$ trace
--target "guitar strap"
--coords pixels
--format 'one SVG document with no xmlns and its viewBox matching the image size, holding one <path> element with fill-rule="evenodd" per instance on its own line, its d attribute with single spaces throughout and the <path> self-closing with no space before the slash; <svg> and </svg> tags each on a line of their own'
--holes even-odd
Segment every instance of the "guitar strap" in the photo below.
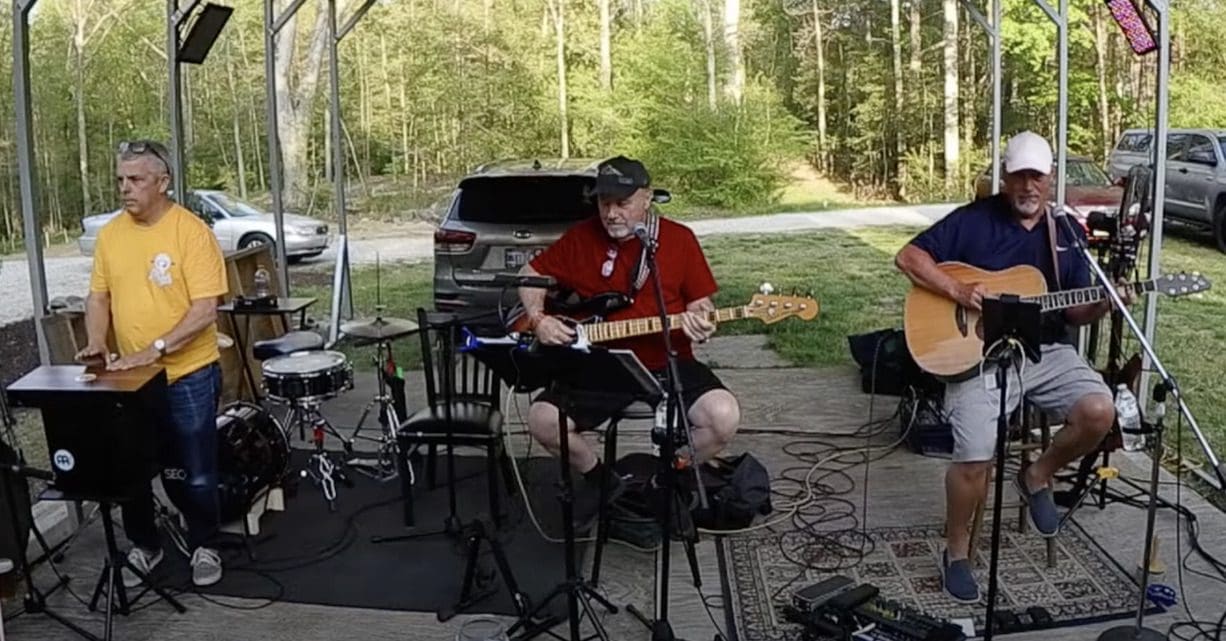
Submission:
<svg viewBox="0 0 1226 641">
<path fill-rule="evenodd" d="M 1045 215 L 1047 224 L 1049 240 L 1049 246 L 1053 263 L 1053 270 L 1055 278 L 1057 290 L 1063 289 L 1060 282 L 1060 266 L 1057 248 L 1058 234 L 1053 213 L 1050 209 Z"/>
<path fill-rule="evenodd" d="M 627 293 L 629 298 L 633 299 L 638 292 L 644 287 L 650 275 L 650 267 L 648 266 L 647 253 L 645 250 L 640 253 L 640 257 L 636 267 L 634 276 L 631 281 L 631 291 Z M 645 222 L 650 237 L 656 245 L 658 251 L 659 245 L 658 237 L 660 224 L 658 214 L 653 210 L 649 210 Z"/>
</svg>

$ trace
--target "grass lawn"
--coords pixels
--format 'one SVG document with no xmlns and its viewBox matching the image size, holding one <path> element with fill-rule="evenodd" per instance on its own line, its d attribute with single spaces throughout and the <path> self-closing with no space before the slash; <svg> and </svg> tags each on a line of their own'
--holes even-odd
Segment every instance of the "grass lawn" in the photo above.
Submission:
<svg viewBox="0 0 1226 641">
<path fill-rule="evenodd" d="M 826 365 L 850 363 L 847 336 L 902 325 L 902 303 L 909 283 L 892 265 L 893 254 L 915 233 L 914 229 L 875 227 L 841 231 L 835 230 L 789 235 L 708 237 L 702 242 L 721 288 L 716 300 L 720 307 L 746 303 L 764 281 L 773 284 L 776 293 L 811 292 L 820 304 L 820 317 L 811 323 L 792 319 L 768 326 L 751 319 L 723 326 L 722 334 L 765 333 L 772 348 L 796 365 Z M 1163 270 L 1197 270 L 1208 276 L 1216 288 L 1197 297 L 1160 298 L 1157 346 L 1160 355 L 1182 385 L 1189 404 L 1220 455 L 1226 453 L 1226 381 L 1215 355 L 1226 345 L 1226 258 L 1202 239 L 1182 234 L 1167 236 Z M 430 305 L 432 268 L 428 265 L 404 265 L 382 270 L 382 295 L 387 315 L 413 319 L 417 305 Z M 357 316 L 373 316 L 375 296 L 374 270 L 362 268 L 353 272 Z M 396 343 L 398 358 L 406 366 L 417 363 L 417 341 L 404 338 Z M 374 348 L 357 349 L 343 347 L 360 367 L 365 367 Z M 326 299 L 329 290 L 324 286 L 299 286 L 301 291 Z M 1135 343 L 1126 344 L 1126 355 L 1139 350 Z M 1193 456 L 1199 452 L 1191 442 L 1184 447 Z M 1140 317 L 1144 307 L 1138 304 L 1135 309 Z"/>
</svg>

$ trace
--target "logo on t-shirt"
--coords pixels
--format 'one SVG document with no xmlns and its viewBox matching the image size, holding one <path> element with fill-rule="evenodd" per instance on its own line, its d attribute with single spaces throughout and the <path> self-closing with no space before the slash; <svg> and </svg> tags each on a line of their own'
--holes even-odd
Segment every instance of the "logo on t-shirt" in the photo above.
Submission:
<svg viewBox="0 0 1226 641">
<path fill-rule="evenodd" d="M 159 253 L 153 259 L 149 274 L 149 279 L 156 284 L 163 287 L 169 286 L 172 281 L 170 270 L 172 263 L 170 256 L 165 253 Z"/>
</svg>

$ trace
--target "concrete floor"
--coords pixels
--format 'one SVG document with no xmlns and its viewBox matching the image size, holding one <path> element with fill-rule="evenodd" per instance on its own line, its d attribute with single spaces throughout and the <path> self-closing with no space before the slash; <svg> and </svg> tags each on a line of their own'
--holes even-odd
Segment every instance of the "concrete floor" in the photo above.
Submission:
<svg viewBox="0 0 1226 641">
<path fill-rule="evenodd" d="M 717 372 L 742 401 L 743 430 L 731 450 L 753 452 L 774 473 L 798 463 L 783 448 L 794 436 L 776 433 L 797 431 L 822 437 L 853 432 L 867 419 L 869 397 L 859 392 L 857 374 L 849 367 L 818 369 L 783 368 L 756 338 L 737 337 L 710 343 L 706 357 L 726 367 Z M 117 620 L 115 638 L 133 641 L 171 640 L 310 640 L 317 639 L 453 640 L 462 617 L 442 625 L 429 613 L 333 607 L 280 602 L 255 610 L 227 609 L 190 595 L 182 598 L 189 611 L 181 616 L 162 603 Z M 932 524 L 943 521 L 942 461 L 897 450 L 868 469 L 868 492 L 846 496 L 859 507 L 867 497 L 867 517 L 872 525 Z M 617 604 L 633 603 L 644 612 L 653 612 L 657 556 L 614 545 L 607 552 L 602 588 Z M 1113 504 L 1105 510 L 1083 508 L 1075 520 L 1125 567 L 1135 567 L 1143 546 L 1144 511 Z M 1173 513 L 1159 512 L 1157 530 L 1168 572 L 1157 580 L 1175 587 L 1199 619 L 1217 620 L 1226 604 L 1226 585 L 1184 571 L 1182 589 L 1176 574 L 1176 525 Z M 692 582 L 683 551 L 675 549 L 670 577 L 670 618 L 679 639 L 710 640 L 716 631 Z M 96 523 L 84 530 L 62 567 L 74 576 L 73 591 L 88 594 L 101 563 L 101 529 Z M 1182 501 L 1201 519 L 1201 545 L 1221 558 L 1226 558 L 1226 516 L 1185 488 Z M 329 403 L 324 412 L 339 425 L 352 425 L 374 388 L 371 374 L 358 373 L 358 388 Z M 80 638 L 42 616 L 23 616 L 7 624 L 8 638 L 59 641 Z M 707 536 L 697 547 L 704 595 L 721 594 L 715 543 Z M 1068 641 L 1095 638 L 1100 630 L 1122 624 L 1117 622 L 1014 635 L 1017 640 Z M 651 635 L 625 610 L 603 618 L 612 639 L 648 639 Z M 100 634 L 102 616 L 90 614 L 62 591 L 50 599 L 58 612 Z M 1148 457 L 1130 454 L 1114 457 L 1124 476 L 1147 478 Z M 1164 635 L 1169 624 L 1187 618 L 1181 607 L 1147 621 Z M 645 435 L 637 434 L 621 438 L 623 452 L 644 449 Z M 879 396 L 875 409 L 878 417 L 891 413 L 896 398 Z M 421 395 L 414 372 L 409 379 L 411 404 L 421 406 Z M 513 404 L 506 411 L 511 432 L 522 428 L 520 416 Z M 518 455 L 525 453 L 526 439 L 521 434 L 510 439 Z M 239 599 L 215 599 L 236 607 L 252 607 L 261 604 Z M 720 628 L 725 626 L 724 613 L 716 608 L 712 613 Z M 51 580 L 45 567 L 37 574 L 40 586 Z M 1162 494 L 1174 500 L 1175 485 L 1166 483 Z M 895 433 L 883 434 L 874 444 L 887 445 Z M 863 479 L 864 469 L 851 470 L 852 477 Z M 626 434 L 646 426 L 627 424 Z M 518 398 L 518 410 L 526 413 L 526 404 Z M 1204 564 L 1194 558 L 1191 566 L 1204 569 Z M 5 602 L 6 613 L 20 604 Z M 1184 536 L 1180 544 L 1186 554 L 1188 542 Z"/>
</svg>

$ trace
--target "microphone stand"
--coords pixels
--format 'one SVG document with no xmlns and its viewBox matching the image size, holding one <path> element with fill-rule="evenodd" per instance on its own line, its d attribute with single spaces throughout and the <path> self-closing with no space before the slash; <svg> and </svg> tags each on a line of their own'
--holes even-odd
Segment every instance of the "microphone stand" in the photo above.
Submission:
<svg viewBox="0 0 1226 641">
<path fill-rule="evenodd" d="M 676 471 L 674 464 L 676 449 L 676 424 L 680 422 L 686 446 L 690 447 L 693 456 L 691 425 L 682 404 L 682 389 L 676 352 L 673 348 L 670 325 L 663 291 L 662 280 L 656 258 L 657 242 L 648 235 L 644 227 L 636 227 L 635 234 L 642 244 L 653 281 L 663 340 L 667 356 L 667 368 L 666 427 L 658 462 L 657 480 L 662 483 L 661 490 L 665 497 L 662 519 L 661 557 L 659 581 L 659 600 L 658 617 L 653 621 L 649 621 L 635 610 L 630 610 L 652 630 L 652 641 L 677 641 L 668 619 L 670 563 L 671 559 L 672 515 L 677 489 Z M 697 464 L 692 464 L 701 508 L 707 509 L 708 505 L 707 497 Z M 686 548 L 697 585 L 698 582 L 697 561 L 692 547 Z"/>
<path fill-rule="evenodd" d="M 1179 385 L 1156 354 L 1152 345 L 1122 300 L 1114 283 L 1094 259 L 1087 246 L 1073 229 L 1066 213 L 1060 213 L 1056 217 L 1061 220 L 1081 255 L 1098 278 L 1114 307 L 1131 329 L 1159 375 L 1169 394 L 1173 396 L 1183 417 L 1187 422 L 1211 465 L 1222 488 L 1226 491 L 1226 465 L 1218 458 L 1185 401 Z"/>
<path fill-rule="evenodd" d="M 1116 310 L 1130 327 L 1161 378 L 1154 390 L 1154 399 L 1157 405 L 1157 421 L 1154 425 L 1157 445 L 1152 455 L 1150 502 L 1148 507 L 1145 546 L 1142 555 L 1142 567 L 1137 618 L 1134 625 L 1110 628 L 1098 636 L 1098 641 L 1159 641 L 1167 637 L 1160 632 L 1143 626 L 1144 609 L 1147 598 L 1150 556 L 1158 491 L 1157 482 L 1160 469 L 1162 417 L 1165 412 L 1165 399 L 1168 394 L 1176 399 L 1180 412 L 1191 428 L 1212 466 L 1223 488 L 1226 488 L 1226 469 L 1215 454 L 1187 405 L 1178 384 L 1159 358 L 1120 296 L 1115 286 L 1095 260 L 1086 245 L 1072 227 L 1067 215 L 1062 213 L 1056 217 L 1062 220 L 1066 229 L 1085 260 L 1098 277 Z"/>
</svg>

